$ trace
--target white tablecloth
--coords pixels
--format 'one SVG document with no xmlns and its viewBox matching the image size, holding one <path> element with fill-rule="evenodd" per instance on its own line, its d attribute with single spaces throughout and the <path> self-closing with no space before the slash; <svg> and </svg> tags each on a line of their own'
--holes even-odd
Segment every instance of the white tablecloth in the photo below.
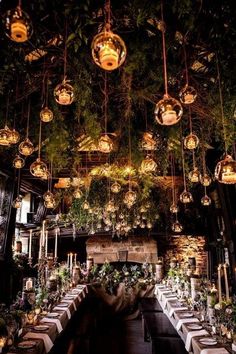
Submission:
<svg viewBox="0 0 236 354">
<path fill-rule="evenodd" d="M 204 329 L 202 330 L 196 331 L 192 331 L 188 332 L 185 345 L 186 350 L 189 351 L 191 350 L 191 346 L 192 338 L 198 336 L 206 336 L 208 335 L 209 337 L 209 333 L 205 330 Z"/>
</svg>

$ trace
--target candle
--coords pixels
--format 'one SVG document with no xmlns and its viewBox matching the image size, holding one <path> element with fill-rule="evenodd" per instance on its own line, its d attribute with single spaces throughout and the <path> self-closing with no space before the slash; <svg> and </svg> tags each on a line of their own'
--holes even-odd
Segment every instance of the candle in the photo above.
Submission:
<svg viewBox="0 0 236 354">
<path fill-rule="evenodd" d="M 229 287 L 228 283 L 227 270 L 227 265 L 226 262 L 223 266 L 224 272 L 225 284 L 226 300 L 227 301 L 229 301 Z"/>
<path fill-rule="evenodd" d="M 54 256 L 55 260 L 57 258 L 57 254 L 58 240 L 58 231 L 56 228 L 55 233 L 55 243 Z"/>
<path fill-rule="evenodd" d="M 74 257 L 74 264 L 76 267 L 77 259 L 77 254 L 75 252 Z"/>
<path fill-rule="evenodd" d="M 46 231 L 45 234 L 45 257 L 47 257 L 48 251 L 48 231 Z"/>
<path fill-rule="evenodd" d="M 32 258 L 32 230 L 30 230 L 29 245 L 29 258 Z"/>
<path fill-rule="evenodd" d="M 40 231 L 39 246 L 39 254 L 38 258 L 41 259 L 42 255 L 42 231 Z"/>
<path fill-rule="evenodd" d="M 222 297 L 221 286 L 221 269 L 222 265 L 220 263 L 218 266 L 218 287 L 219 299 L 219 303 L 223 302 L 222 301 Z"/>
<path fill-rule="evenodd" d="M 69 259 L 70 255 L 68 252 L 67 257 L 67 268 L 71 267 L 70 266 L 69 261 L 70 263 Z"/>
<path fill-rule="evenodd" d="M 72 274 L 73 260 L 73 253 L 70 253 L 70 271 Z"/>
<path fill-rule="evenodd" d="M 27 291 L 31 289 L 33 287 L 33 283 L 31 278 L 28 278 L 26 282 L 26 285 L 25 286 Z"/>
<path fill-rule="evenodd" d="M 46 220 L 43 220 L 42 227 L 42 245 L 44 248 L 45 244 L 45 224 Z"/>
</svg>

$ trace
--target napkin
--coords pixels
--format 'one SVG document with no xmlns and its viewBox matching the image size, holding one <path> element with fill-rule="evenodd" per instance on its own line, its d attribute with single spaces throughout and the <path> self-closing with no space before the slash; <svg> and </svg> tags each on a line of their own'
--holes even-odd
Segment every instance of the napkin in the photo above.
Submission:
<svg viewBox="0 0 236 354">
<path fill-rule="evenodd" d="M 172 307 L 169 313 L 169 316 L 172 317 L 175 311 L 184 310 L 188 310 L 188 308 L 183 306 L 181 307 L 173 307 L 175 308 Z"/>
<path fill-rule="evenodd" d="M 57 306 L 53 308 L 53 312 L 55 310 L 66 311 L 68 318 L 69 320 L 71 318 L 71 314 L 69 309 L 66 307 L 59 307 Z"/>
<path fill-rule="evenodd" d="M 160 300 L 161 302 L 163 295 L 168 294 L 173 292 L 170 290 L 165 290 L 163 291 L 159 291 L 158 300 Z"/>
<path fill-rule="evenodd" d="M 23 338 L 26 339 L 30 339 L 34 338 L 35 339 L 39 339 L 43 340 L 46 353 L 47 353 L 52 349 L 53 345 L 53 343 L 50 337 L 45 333 L 41 333 L 27 332 Z"/>
<path fill-rule="evenodd" d="M 167 301 L 170 300 L 176 300 L 177 298 L 178 297 L 174 295 L 172 296 L 167 298 L 165 297 L 162 304 L 164 309 L 165 307 L 166 309 L 167 303 Z"/>
<path fill-rule="evenodd" d="M 62 299 L 62 303 L 63 302 L 71 304 L 72 302 L 75 312 L 77 309 L 76 304 L 75 304 L 74 300 L 68 300 L 70 299 L 66 300 L 68 299 Z"/>
<path fill-rule="evenodd" d="M 229 352 L 224 348 L 206 348 L 202 350 L 201 350 L 200 354 L 229 354 Z"/>
<path fill-rule="evenodd" d="M 55 323 L 57 328 L 58 333 L 60 333 L 63 329 L 61 323 L 59 319 L 52 318 L 48 318 L 44 317 L 41 321 L 42 322 Z"/>
<path fill-rule="evenodd" d="M 177 331 L 181 329 L 183 323 L 189 323 L 198 322 L 200 321 L 196 318 L 183 318 L 185 319 L 180 319 L 177 323 L 176 327 Z"/>
<path fill-rule="evenodd" d="M 196 331 L 192 331 L 188 332 L 186 340 L 185 347 L 188 352 L 190 351 L 191 347 L 192 338 L 198 336 L 202 336 L 209 335 L 209 333 L 207 331 L 203 329 L 203 330 Z"/>
</svg>

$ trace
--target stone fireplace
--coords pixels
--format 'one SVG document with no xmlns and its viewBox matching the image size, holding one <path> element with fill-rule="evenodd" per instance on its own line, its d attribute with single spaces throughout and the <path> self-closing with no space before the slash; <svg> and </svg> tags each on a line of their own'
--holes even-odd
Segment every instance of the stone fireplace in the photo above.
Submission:
<svg viewBox="0 0 236 354">
<path fill-rule="evenodd" d="M 146 262 L 151 263 L 157 263 L 157 245 L 156 241 L 151 238 L 147 236 L 129 236 L 127 240 L 123 240 L 120 242 L 113 242 L 110 235 L 96 235 L 89 238 L 86 244 L 87 256 L 91 256 L 94 260 L 94 264 L 101 264 L 106 261 L 113 262 L 133 262 L 142 263 Z"/>
</svg>

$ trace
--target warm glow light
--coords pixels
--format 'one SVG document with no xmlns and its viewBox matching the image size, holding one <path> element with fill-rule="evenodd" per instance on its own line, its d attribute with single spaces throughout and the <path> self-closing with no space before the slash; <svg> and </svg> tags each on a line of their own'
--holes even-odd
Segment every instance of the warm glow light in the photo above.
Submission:
<svg viewBox="0 0 236 354">
<path fill-rule="evenodd" d="M 211 177 L 207 174 L 206 173 L 202 175 L 200 181 L 202 185 L 206 187 L 210 185 L 212 180 L 211 181 Z"/>
<path fill-rule="evenodd" d="M 40 117 L 41 121 L 45 122 L 45 123 L 49 122 L 53 120 L 53 113 L 48 107 L 44 107 L 40 112 Z"/>
<path fill-rule="evenodd" d="M 5 146 L 9 146 L 11 144 L 11 140 L 10 135 L 11 135 L 11 131 L 6 124 L 5 127 L 2 129 L 0 129 L 0 145 Z"/>
<path fill-rule="evenodd" d="M 197 91 L 191 86 L 185 85 L 185 87 L 180 91 L 179 95 L 181 103 L 186 104 L 191 104 L 196 100 L 197 96 Z"/>
<path fill-rule="evenodd" d="M 47 170 L 47 166 L 40 158 L 36 158 L 38 159 L 30 165 L 30 171 L 33 176 L 38 177 L 40 178 L 44 176 Z"/>
<path fill-rule="evenodd" d="M 215 170 L 215 177 L 218 182 L 225 184 L 236 184 L 236 162 L 230 155 L 226 155 L 226 157 L 217 164 Z"/>
<path fill-rule="evenodd" d="M 18 168 L 16 169 L 20 169 L 23 168 L 25 164 L 25 160 L 21 157 L 18 155 L 14 158 L 13 163 L 13 167 Z"/>
<path fill-rule="evenodd" d="M 101 152 L 105 153 L 109 153 L 113 150 L 114 146 L 114 144 L 111 138 L 106 134 L 102 136 L 101 136 L 98 143 L 98 147 Z"/>
<path fill-rule="evenodd" d="M 140 170 L 140 172 L 145 174 L 146 173 L 152 173 L 156 172 L 157 168 L 157 164 L 151 157 L 147 156 L 146 157 L 141 163 Z"/>
<path fill-rule="evenodd" d="M 115 194 L 119 193 L 121 189 L 121 185 L 116 181 L 111 185 L 111 189 L 112 193 L 116 193 Z"/>
<path fill-rule="evenodd" d="M 200 172 L 199 172 L 198 168 L 195 167 L 192 171 L 191 170 L 188 176 L 189 180 L 193 183 L 197 183 L 200 182 L 201 176 Z"/>
<path fill-rule="evenodd" d="M 25 140 L 21 142 L 18 149 L 21 154 L 25 156 L 27 156 L 31 155 L 34 151 L 34 147 L 32 143 L 29 139 L 30 138 L 26 138 Z"/>
<path fill-rule="evenodd" d="M 211 199 L 208 195 L 204 195 L 201 199 L 201 204 L 204 206 L 209 206 L 211 203 Z"/>
<path fill-rule="evenodd" d="M 178 233 L 178 232 L 182 232 L 183 228 L 183 226 L 179 223 L 178 219 L 177 221 L 173 223 L 171 227 L 172 231 Z"/>
<path fill-rule="evenodd" d="M 173 98 L 168 95 L 165 95 L 162 100 L 161 100 L 156 104 L 155 111 L 155 118 L 157 122 L 159 124 L 168 126 L 173 125 L 179 122 L 183 114 L 183 109 L 179 101 Z"/>
<path fill-rule="evenodd" d="M 177 204 L 176 203 L 172 203 L 170 207 L 170 212 L 173 213 L 177 213 L 179 209 Z"/>
<path fill-rule="evenodd" d="M 16 8 L 12 10 L 8 10 L 6 14 L 3 16 L 3 20 L 5 24 L 6 35 L 13 41 L 18 43 L 22 43 L 28 40 L 31 36 L 33 32 L 31 21 L 28 15 L 28 14 L 23 11 L 22 10 L 20 6 L 17 6 Z"/>
<path fill-rule="evenodd" d="M 12 207 L 17 209 L 21 208 L 22 199 L 19 195 L 14 201 L 13 199 L 12 206 Z"/>
<path fill-rule="evenodd" d="M 43 198 L 45 202 L 47 202 L 53 199 L 54 197 L 53 193 L 52 192 L 48 190 L 48 191 L 43 194 Z"/>
<path fill-rule="evenodd" d="M 73 102 L 74 98 L 74 90 L 72 86 L 65 80 L 63 80 L 63 82 L 57 85 L 55 89 L 54 90 L 54 95 L 56 102 L 62 105 L 69 105 Z"/>
<path fill-rule="evenodd" d="M 196 134 L 190 133 L 192 134 L 190 134 L 184 138 L 184 144 L 185 148 L 189 149 L 190 150 L 196 149 L 196 147 L 197 147 L 199 143 L 199 139 Z"/>
<path fill-rule="evenodd" d="M 184 190 L 180 195 L 180 200 L 183 204 L 187 204 L 193 202 L 193 198 L 191 193 L 186 190 Z"/>
</svg>

